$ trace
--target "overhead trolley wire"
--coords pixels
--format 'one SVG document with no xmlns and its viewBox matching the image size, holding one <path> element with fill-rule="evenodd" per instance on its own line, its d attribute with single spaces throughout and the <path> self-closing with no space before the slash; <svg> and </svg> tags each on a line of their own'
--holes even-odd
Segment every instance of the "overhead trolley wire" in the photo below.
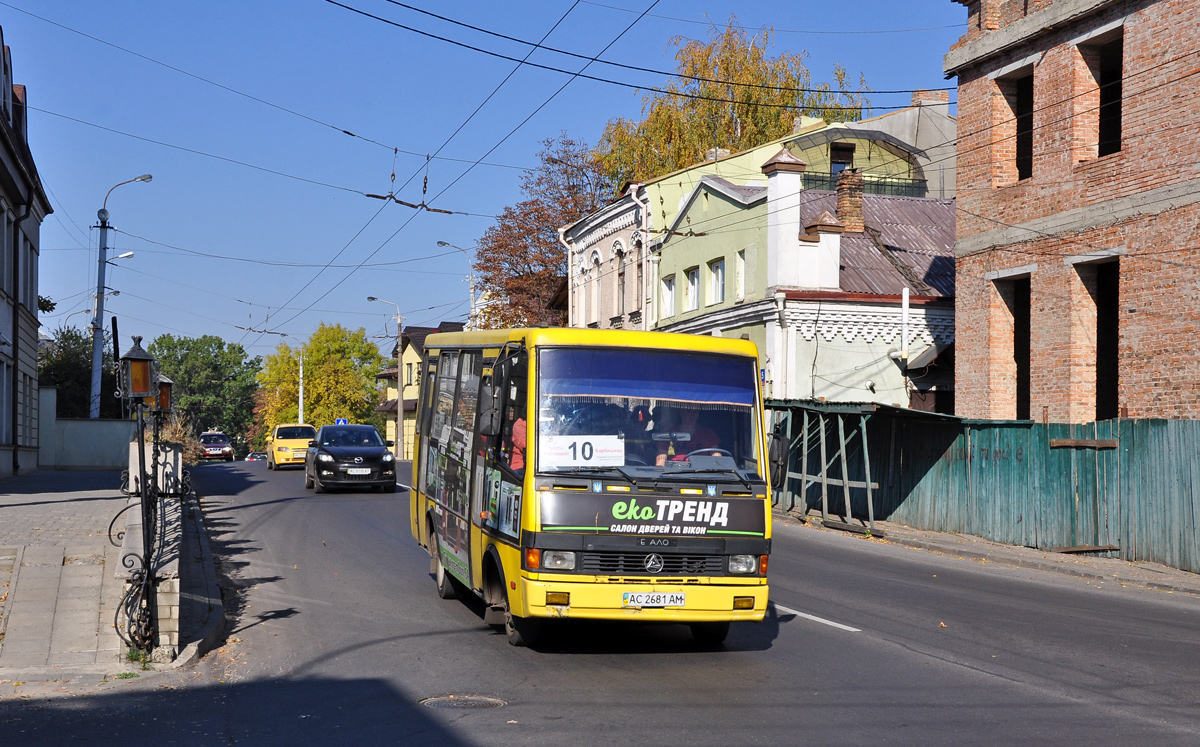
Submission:
<svg viewBox="0 0 1200 747">
<path fill-rule="evenodd" d="M 695 81 L 739 88 L 750 88 L 809 93 L 837 93 L 829 89 L 775 86 L 768 84 L 750 83 L 708 78 L 664 71 L 607 60 L 597 59 L 597 63 L 623 69 Z M 385 0 L 389 3 L 452 24 L 481 33 L 538 49 L 579 59 L 590 59 L 587 55 L 573 52 L 532 42 L 446 17 L 396 0 Z M 875 94 L 910 94 L 922 90 L 950 91 L 955 87 L 946 87 L 931 89 L 872 90 L 868 92 Z"/>
<path fill-rule="evenodd" d="M 809 108 L 802 104 L 793 105 L 746 101 L 670 90 L 671 89 L 642 85 L 574 72 L 564 69 L 532 62 L 523 63 L 530 67 L 572 76 L 571 80 L 579 78 L 642 91 L 651 91 L 665 95 L 717 103 L 739 104 L 791 110 L 802 110 Z M 422 36 L 490 56 L 511 61 L 519 61 L 514 57 L 496 52 L 421 30 L 365 11 L 335 0 L 324 0 L 325 2 L 343 9 L 410 32 Z M 911 105 L 895 106 L 856 106 L 822 105 L 821 109 L 839 111 L 861 111 L 865 109 L 884 111 L 911 108 Z M 837 94 L 841 92 L 830 89 L 827 93 Z"/>
</svg>

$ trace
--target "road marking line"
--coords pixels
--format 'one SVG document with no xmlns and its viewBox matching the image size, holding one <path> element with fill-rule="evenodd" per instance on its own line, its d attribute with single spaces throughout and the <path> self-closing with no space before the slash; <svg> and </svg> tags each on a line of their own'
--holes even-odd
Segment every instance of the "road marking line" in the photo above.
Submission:
<svg viewBox="0 0 1200 747">
<path fill-rule="evenodd" d="M 800 617 L 816 622 L 851 632 L 863 632 L 856 628 L 812 615 L 795 610 L 778 604 L 774 604 L 776 610 L 781 613 L 794 615 Z"/>
</svg>

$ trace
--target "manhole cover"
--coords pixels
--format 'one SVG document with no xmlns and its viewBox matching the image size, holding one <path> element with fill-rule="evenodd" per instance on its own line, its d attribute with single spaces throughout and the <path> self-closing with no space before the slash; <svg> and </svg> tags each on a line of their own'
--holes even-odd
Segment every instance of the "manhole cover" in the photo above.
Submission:
<svg viewBox="0 0 1200 747">
<path fill-rule="evenodd" d="M 507 705 L 506 701 L 493 697 L 474 695 L 442 695 L 423 699 L 418 702 L 425 707 L 439 709 L 480 709 L 497 708 Z"/>
</svg>

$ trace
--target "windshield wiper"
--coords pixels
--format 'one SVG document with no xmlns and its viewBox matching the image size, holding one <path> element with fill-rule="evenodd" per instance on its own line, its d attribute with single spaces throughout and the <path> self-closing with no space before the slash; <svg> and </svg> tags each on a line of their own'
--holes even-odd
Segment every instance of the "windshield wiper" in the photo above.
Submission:
<svg viewBox="0 0 1200 747">
<path fill-rule="evenodd" d="M 735 468 L 729 469 L 701 468 L 693 469 L 673 469 L 668 472 L 663 472 L 662 477 L 667 478 L 673 475 L 685 474 L 689 475 L 700 474 L 714 474 L 727 475 L 731 473 L 736 476 L 741 483 L 746 487 L 748 491 L 753 492 L 754 488 L 741 472 L 742 471 Z"/>
</svg>

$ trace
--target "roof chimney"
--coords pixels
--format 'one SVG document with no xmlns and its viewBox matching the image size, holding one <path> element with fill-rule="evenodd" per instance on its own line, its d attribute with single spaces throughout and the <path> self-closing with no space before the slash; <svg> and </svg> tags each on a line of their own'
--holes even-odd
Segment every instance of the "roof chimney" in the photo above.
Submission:
<svg viewBox="0 0 1200 747">
<path fill-rule="evenodd" d="M 863 207 L 863 177 L 860 169 L 846 169 L 838 174 L 836 186 L 837 202 L 837 217 L 846 232 L 862 232 L 864 228 Z"/>
<path fill-rule="evenodd" d="M 920 89 L 912 92 L 912 106 L 932 105 L 949 103 L 949 92 L 945 90 L 928 90 Z"/>
<path fill-rule="evenodd" d="M 803 190 L 802 176 L 807 167 L 803 160 L 793 155 L 785 149 L 781 149 L 778 153 L 761 166 L 767 180 L 767 288 L 795 288 L 801 286 L 800 256 L 798 236 L 801 232 L 801 197 Z"/>
</svg>

